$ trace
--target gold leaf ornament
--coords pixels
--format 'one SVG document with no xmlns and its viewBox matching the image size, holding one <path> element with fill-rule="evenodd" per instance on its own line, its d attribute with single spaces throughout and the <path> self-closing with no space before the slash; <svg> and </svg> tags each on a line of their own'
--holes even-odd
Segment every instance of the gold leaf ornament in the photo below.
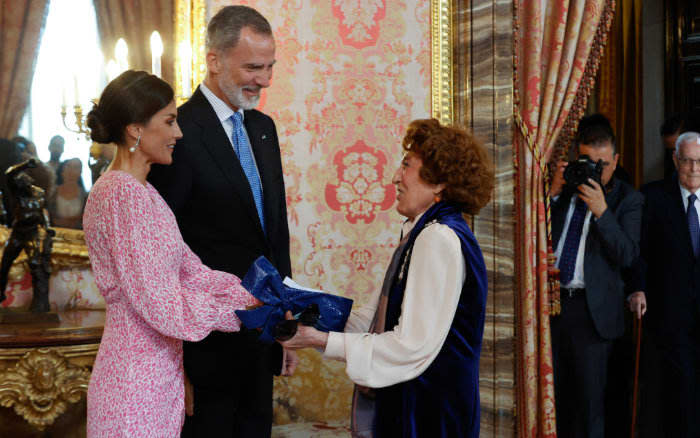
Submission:
<svg viewBox="0 0 700 438">
<path fill-rule="evenodd" d="M 5 370 L 0 370 L 0 406 L 14 409 L 15 413 L 40 430 L 52 424 L 56 418 L 66 411 L 68 404 L 78 402 L 87 391 L 90 375 L 88 370 L 69 363 L 64 356 L 52 349 L 40 348 L 29 352 L 12 368 Z"/>
</svg>

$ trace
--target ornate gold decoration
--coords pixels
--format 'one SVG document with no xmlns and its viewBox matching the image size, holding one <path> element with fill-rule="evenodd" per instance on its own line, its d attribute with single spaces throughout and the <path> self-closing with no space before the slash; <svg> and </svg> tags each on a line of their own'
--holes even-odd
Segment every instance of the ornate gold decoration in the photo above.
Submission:
<svg viewBox="0 0 700 438">
<path fill-rule="evenodd" d="M 431 57 L 432 69 L 432 84 L 431 88 L 432 104 L 432 116 L 440 121 L 444 125 L 452 125 L 454 120 L 453 113 L 452 90 L 453 86 L 452 47 L 452 0 L 431 0 L 431 31 L 432 53 Z"/>
<path fill-rule="evenodd" d="M 41 348 L 30 351 L 11 369 L 0 371 L 0 406 L 14 409 L 15 413 L 23 418 L 32 425 L 41 430 L 53 423 L 57 417 L 65 411 L 69 403 L 77 403 L 87 391 L 90 376 L 90 372 L 86 369 L 70 364 L 63 355 L 52 349 Z"/>
<path fill-rule="evenodd" d="M 90 264 L 87 247 L 84 238 L 84 232 L 81 230 L 62 228 L 52 228 L 57 232 L 54 238 L 51 259 L 51 265 L 54 270 L 88 268 Z M 21 279 L 27 269 L 26 264 L 26 255 L 23 251 L 16 260 L 10 273 L 10 279 L 15 280 Z M 0 225 L 0 254 L 4 248 L 4 244 L 10 236 L 11 229 Z"/>
<path fill-rule="evenodd" d="M 176 0 L 175 9 L 175 38 L 176 42 L 175 71 L 175 89 L 177 105 L 184 103 L 198 84 L 203 80 L 206 73 L 205 47 L 206 41 L 206 0 Z M 189 83 L 183 87 L 183 58 L 180 49 L 184 45 L 190 46 L 191 50 Z"/>
</svg>

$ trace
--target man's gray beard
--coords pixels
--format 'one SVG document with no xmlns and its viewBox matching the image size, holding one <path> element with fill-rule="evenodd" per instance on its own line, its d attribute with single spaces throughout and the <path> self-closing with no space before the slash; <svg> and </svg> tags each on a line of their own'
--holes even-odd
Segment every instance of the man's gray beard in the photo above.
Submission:
<svg viewBox="0 0 700 438">
<path fill-rule="evenodd" d="M 220 87 L 227 98 L 231 104 L 240 109 L 246 110 L 250 110 L 255 108 L 258 104 L 260 99 L 260 95 L 257 96 L 251 99 L 248 99 L 244 96 L 242 87 L 232 86 L 234 87 L 230 88 L 226 84 L 220 83 Z"/>
</svg>

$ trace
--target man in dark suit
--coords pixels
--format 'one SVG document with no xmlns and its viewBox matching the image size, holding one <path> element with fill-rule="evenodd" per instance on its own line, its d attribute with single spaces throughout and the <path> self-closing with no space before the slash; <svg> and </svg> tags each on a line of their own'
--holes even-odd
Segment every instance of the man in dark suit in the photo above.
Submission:
<svg viewBox="0 0 700 438">
<path fill-rule="evenodd" d="M 588 155 L 593 162 L 603 161 L 601 184 L 591 179 L 575 188 L 564 184 L 563 173 L 567 163 L 559 163 L 551 188 L 552 237 L 560 273 L 561 293 L 561 314 L 552 317 L 551 325 L 558 437 L 603 437 L 605 428 L 604 405 L 607 368 L 613 340 L 622 335 L 624 328 L 624 288 L 622 271 L 632 266 L 639 254 L 639 239 L 643 198 L 632 186 L 613 177 L 619 156 L 615 153 L 614 136 L 608 120 L 599 114 L 582 119 L 576 141 L 579 156 Z"/>
<path fill-rule="evenodd" d="M 183 132 L 183 137 L 176 145 L 171 166 L 154 166 L 149 177 L 176 215 L 184 240 L 208 267 L 243 277 L 254 260 L 263 254 L 273 263 L 282 277 L 291 275 L 286 199 L 278 139 L 274 122 L 270 117 L 254 109 L 259 100 L 261 89 L 269 86 L 275 59 L 275 44 L 269 22 L 254 9 L 244 6 L 227 6 L 212 18 L 207 30 L 207 76 L 190 99 L 180 107 L 177 121 Z M 184 367 L 194 392 L 187 394 L 188 415 L 181 435 L 196 437 L 265 437 L 271 434 L 273 373 L 291 374 L 297 362 L 296 354 L 282 350 L 279 345 L 266 346 L 257 341 L 257 332 L 243 330 L 239 333 L 215 332 L 199 343 L 184 343 Z"/>
<path fill-rule="evenodd" d="M 656 406 L 661 410 L 663 432 L 670 437 L 700 437 L 698 390 L 700 366 L 700 250 L 700 221 L 698 217 L 700 204 L 700 134 L 686 131 L 677 138 L 673 159 L 677 172 L 670 178 L 648 184 L 643 189 L 646 199 L 643 217 L 642 257 L 646 263 L 646 296 L 648 304 L 646 336 L 652 339 L 659 354 L 663 382 L 660 401 Z"/>
</svg>

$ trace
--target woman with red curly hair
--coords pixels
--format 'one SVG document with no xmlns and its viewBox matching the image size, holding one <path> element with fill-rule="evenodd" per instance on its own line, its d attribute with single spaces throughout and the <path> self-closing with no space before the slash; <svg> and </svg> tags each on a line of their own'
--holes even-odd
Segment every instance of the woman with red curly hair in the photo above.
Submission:
<svg viewBox="0 0 700 438">
<path fill-rule="evenodd" d="M 383 286 L 367 306 L 352 313 L 343 333 L 325 333 L 301 324 L 294 338 L 282 343 L 285 348 L 315 347 L 323 350 L 325 357 L 346 361 L 348 375 L 357 385 L 353 402 L 353 437 L 479 437 L 479 404 L 478 373 L 487 291 L 486 269 L 480 248 L 461 213 L 476 214 L 490 199 L 494 183 L 493 169 L 485 149 L 469 133 L 457 128 L 441 126 L 436 119 L 412 121 L 402 144 L 406 153 L 392 180 L 397 189 L 397 211 L 407 219 L 403 226 L 401 238 L 386 274 Z"/>
</svg>

